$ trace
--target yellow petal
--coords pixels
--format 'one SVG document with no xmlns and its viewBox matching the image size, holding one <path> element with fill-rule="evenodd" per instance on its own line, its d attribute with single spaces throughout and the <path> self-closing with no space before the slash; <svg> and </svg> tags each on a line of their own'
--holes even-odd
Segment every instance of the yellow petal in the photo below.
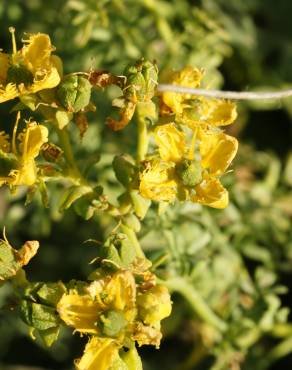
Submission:
<svg viewBox="0 0 292 370">
<path fill-rule="evenodd" d="M 219 180 L 215 178 L 210 177 L 204 180 L 200 184 L 195 187 L 196 194 L 191 197 L 191 201 L 195 202 L 215 208 L 219 208 L 220 209 L 225 208 L 228 204 L 229 199 L 228 195 L 228 191 L 222 186 Z"/>
<path fill-rule="evenodd" d="M 77 331 L 87 333 L 98 334 L 99 332 L 96 323 L 100 314 L 100 307 L 98 303 L 94 301 L 91 297 L 87 295 L 69 294 L 64 294 L 59 302 L 58 301 L 57 310 L 61 318 L 67 325 L 76 329 Z"/>
<path fill-rule="evenodd" d="M 20 145 L 20 149 L 22 152 L 22 158 L 24 162 L 27 160 L 33 159 L 37 157 L 42 146 L 42 145 L 48 141 L 48 130 L 45 126 L 41 125 L 34 124 L 30 124 L 25 132 L 21 137 L 22 142 Z"/>
<path fill-rule="evenodd" d="M 228 167 L 235 156 L 238 148 L 238 141 L 234 137 L 227 135 L 222 132 L 200 131 L 200 144 L 199 148 L 201 156 L 201 163 L 204 168 L 208 169 L 211 174 L 217 176 L 221 175 Z"/>
<path fill-rule="evenodd" d="M 180 85 L 185 87 L 189 87 L 196 88 L 199 86 L 203 75 L 203 71 L 196 68 L 190 67 L 192 66 L 188 66 L 178 72 L 175 72 L 170 82 L 175 85 Z M 171 92 L 164 92 L 162 95 L 162 99 L 163 103 L 167 105 L 173 112 L 177 114 L 181 114 L 184 108 L 184 102 L 186 99 L 190 99 L 191 96 L 188 94 L 182 94 Z"/>
<path fill-rule="evenodd" d="M 45 34 L 39 33 L 30 35 L 28 39 L 24 41 L 25 45 L 21 51 L 24 63 L 30 71 L 34 73 L 40 69 L 46 69 L 50 68 L 51 61 L 50 60 L 51 53 L 53 50 L 49 36 Z"/>
<path fill-rule="evenodd" d="M 152 326 L 143 325 L 141 322 L 136 322 L 134 326 L 133 324 L 132 339 L 137 342 L 139 346 L 146 345 L 153 345 L 157 347 L 155 348 L 159 348 L 160 343 L 162 336 L 160 329 Z"/>
<path fill-rule="evenodd" d="M 37 178 L 37 168 L 33 159 L 29 159 L 24 162 L 20 161 L 18 168 L 14 170 L 9 173 L 9 178 L 7 182 L 11 185 L 18 186 L 23 185 L 30 186 L 34 184 L 36 182 Z"/>
<path fill-rule="evenodd" d="M 180 161 L 183 157 L 185 153 L 186 149 L 185 137 L 184 133 L 178 130 L 173 123 L 158 126 L 155 130 L 155 140 L 159 148 L 159 152 L 162 159 L 166 161 L 171 161 L 175 162 Z"/>
<path fill-rule="evenodd" d="M 171 173 L 174 169 L 169 167 L 167 163 L 158 160 L 154 160 L 147 163 L 146 169 L 140 174 L 140 183 L 139 190 L 142 196 L 145 198 L 158 201 L 172 201 L 175 199 L 177 191 L 177 186 L 176 182 L 172 179 Z"/>
<path fill-rule="evenodd" d="M 0 84 L 0 103 L 16 98 L 19 94 L 19 93 L 15 84 L 11 83 L 9 83 L 5 86 L 3 85 L 2 87 Z"/>
<path fill-rule="evenodd" d="M 237 117 L 236 105 L 233 102 L 224 100 L 214 99 L 201 99 L 202 101 L 201 114 L 202 112 L 202 119 L 211 125 L 218 126 L 223 126 L 228 125 L 234 122 Z"/>
<path fill-rule="evenodd" d="M 4 83 L 5 83 L 7 75 L 7 71 L 9 67 L 9 58 L 8 54 L 6 54 L 0 51 L 0 85 Z"/>
<path fill-rule="evenodd" d="M 83 356 L 79 360 L 75 361 L 76 370 L 109 370 L 113 364 L 115 359 L 118 355 L 119 348 L 119 344 L 115 341 L 111 339 L 105 338 L 92 337 L 86 346 L 84 352 Z"/>
<path fill-rule="evenodd" d="M 136 293 L 136 287 L 135 280 L 132 274 L 128 271 L 121 272 L 116 272 L 106 285 L 102 293 L 107 297 L 103 300 L 106 305 L 111 308 L 122 311 L 126 311 L 131 310 L 135 307 Z"/>
</svg>

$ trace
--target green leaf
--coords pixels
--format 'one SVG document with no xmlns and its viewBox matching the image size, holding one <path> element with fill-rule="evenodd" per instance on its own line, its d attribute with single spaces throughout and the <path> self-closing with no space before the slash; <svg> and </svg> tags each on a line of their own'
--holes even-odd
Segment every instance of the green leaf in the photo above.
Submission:
<svg viewBox="0 0 292 370">
<path fill-rule="evenodd" d="M 24 300 L 20 304 L 21 314 L 22 318 L 26 324 L 38 330 L 46 330 L 58 326 L 60 322 L 55 310 L 55 308 L 36 303 L 31 302 Z"/>
<path fill-rule="evenodd" d="M 62 212 L 67 209 L 77 200 L 87 194 L 88 194 L 92 192 L 91 188 L 87 186 L 72 186 L 66 190 L 62 197 L 59 208 L 60 212 Z"/>
<path fill-rule="evenodd" d="M 49 347 L 58 339 L 58 336 L 60 331 L 60 327 L 58 325 L 57 327 L 53 327 L 45 330 L 39 330 L 38 332 L 41 338 L 46 346 Z"/>
</svg>

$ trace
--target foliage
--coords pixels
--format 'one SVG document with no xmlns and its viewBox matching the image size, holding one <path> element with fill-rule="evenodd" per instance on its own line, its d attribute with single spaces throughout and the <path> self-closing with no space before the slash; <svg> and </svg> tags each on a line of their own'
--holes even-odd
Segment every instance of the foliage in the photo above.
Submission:
<svg viewBox="0 0 292 370">
<path fill-rule="evenodd" d="M 292 329 L 289 318 L 287 289 L 291 275 L 291 154 L 290 101 L 241 104 L 236 124 L 223 133 L 218 128 L 220 102 L 211 102 L 198 96 L 196 100 L 170 93 L 160 96 L 155 92 L 157 73 L 160 82 L 188 84 L 183 74 L 187 65 L 192 66 L 191 87 L 200 81 L 205 88 L 222 86 L 239 89 L 283 88 L 289 86 L 291 74 L 288 1 L 278 1 L 276 13 L 274 2 L 257 0 L 224 2 L 220 0 L 182 1 L 121 0 L 109 1 L 71 0 L 65 1 L 3 0 L 0 5 L 2 31 L 1 48 L 10 53 L 11 49 L 7 31 L 11 25 L 15 25 L 18 48 L 24 32 L 48 33 L 64 65 L 64 72 L 55 64 L 62 81 L 54 90 L 19 96 L 21 100 L 1 104 L 1 155 L 1 165 L 5 163 L 5 183 L 14 188 L 23 182 L 30 186 L 28 192 L 21 186 L 14 195 L 1 187 L 1 226 L 5 226 L 12 245 L 22 245 L 25 240 L 39 239 L 41 248 L 26 268 L 30 283 L 19 269 L 26 265 L 19 256 L 27 249 L 13 250 L 6 238 L 2 243 L 6 258 L 13 266 L 5 276 L 14 280 L 1 286 L 1 321 L 0 357 L 4 368 L 15 361 L 14 353 L 21 339 L 30 352 L 18 350 L 24 364 L 65 369 L 72 367 L 72 359 L 82 355 L 81 343 L 66 329 L 59 330 L 61 320 L 78 331 L 73 317 L 68 318 L 66 308 L 79 300 L 88 311 L 98 295 L 93 292 L 104 278 L 127 270 L 127 281 L 135 280 L 139 294 L 129 293 L 139 308 L 127 322 L 152 326 L 151 315 L 139 305 L 141 292 L 148 295 L 150 302 L 161 299 L 160 287 L 167 287 L 172 293 L 172 315 L 162 322 L 163 339 L 160 350 L 139 349 L 145 369 L 158 369 L 162 365 L 168 369 L 239 369 L 258 370 L 289 367 L 289 358 L 280 360 L 291 352 Z M 128 329 L 125 336 L 124 309 L 97 309 L 93 316 L 98 314 L 102 324 L 101 333 L 87 334 L 92 338 L 86 348 L 87 357 L 82 357 L 88 369 L 92 352 L 112 358 L 115 368 L 137 368 L 141 366 Z M 214 176 L 223 207 L 226 201 L 226 187 L 230 199 L 229 206 L 223 210 L 214 210 L 200 204 L 199 190 L 202 174 Z M 33 121 L 39 122 L 40 140 L 29 155 L 24 155 L 21 140 L 35 129 Z M 14 143 L 18 153 L 12 152 L 14 114 L 9 113 L 9 109 L 22 110 L 18 133 L 26 129 Z M 210 131 L 196 132 L 194 140 L 203 160 L 199 165 L 198 156 L 191 158 L 193 128 L 201 128 L 207 115 Z M 26 340 L 27 328 L 18 319 L 19 309 L 26 324 L 35 328 L 36 342 Z M 227 169 L 236 151 L 232 135 L 238 137 L 241 145 L 230 174 Z M 235 108 L 224 105 L 225 123 L 235 120 Z M 118 332 L 130 350 L 117 349 L 117 338 L 106 341 L 105 337 L 113 338 Z M 132 265 L 137 256 L 153 263 L 151 267 Z M 217 153 L 211 161 L 205 157 L 216 145 Z M 222 156 L 220 148 L 233 147 Z M 51 345 L 60 336 L 48 351 L 41 342 Z M 7 168 L 17 170 L 9 176 Z M 66 284 L 47 282 L 61 280 Z M 136 234 L 143 250 L 137 245 Z M 118 131 L 113 132 L 105 122 Z"/>
</svg>

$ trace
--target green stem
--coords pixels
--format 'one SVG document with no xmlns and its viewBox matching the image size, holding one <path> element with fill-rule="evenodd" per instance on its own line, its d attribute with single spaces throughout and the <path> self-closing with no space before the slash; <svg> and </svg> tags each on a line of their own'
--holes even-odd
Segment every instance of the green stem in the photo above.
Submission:
<svg viewBox="0 0 292 370">
<path fill-rule="evenodd" d="M 192 307 L 198 316 L 206 322 L 221 331 L 226 331 L 227 327 L 226 323 L 213 312 L 208 305 L 200 295 L 188 281 L 184 278 L 180 277 L 177 277 L 163 282 L 164 285 L 170 289 L 170 291 L 177 292 L 181 294 L 189 303 Z"/>
<path fill-rule="evenodd" d="M 67 128 L 60 129 L 56 127 L 56 129 L 60 142 L 62 149 L 63 149 L 65 158 L 70 168 L 70 173 L 71 171 L 75 178 L 76 177 L 82 179 L 82 176 L 78 168 L 75 160 L 74 155 L 70 141 L 70 140 Z"/>
<path fill-rule="evenodd" d="M 132 242 L 136 252 L 137 257 L 141 258 L 146 259 L 145 255 L 138 240 L 135 232 L 130 228 L 123 224 L 122 223 L 121 228 L 122 232 L 126 234 L 130 240 Z"/>
<path fill-rule="evenodd" d="M 144 160 L 148 150 L 149 138 L 145 117 L 141 112 L 141 111 L 137 105 L 137 122 L 138 134 L 137 155 L 137 162 L 139 162 Z"/>
</svg>

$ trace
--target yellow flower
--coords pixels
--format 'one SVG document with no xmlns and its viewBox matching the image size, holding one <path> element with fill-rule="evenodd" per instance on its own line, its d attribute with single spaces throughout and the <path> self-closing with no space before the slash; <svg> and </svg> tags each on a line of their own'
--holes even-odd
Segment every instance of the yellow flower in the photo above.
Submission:
<svg viewBox="0 0 292 370">
<path fill-rule="evenodd" d="M 56 307 L 62 320 L 68 325 L 75 328 L 78 332 L 100 335 L 107 335 L 113 337 L 123 337 L 126 326 L 134 319 L 136 313 L 135 309 L 136 291 L 135 281 L 133 275 L 127 270 L 122 272 L 118 272 L 111 276 L 93 282 L 82 295 L 74 291 L 64 294 Z"/>
<path fill-rule="evenodd" d="M 24 40 L 24 45 L 21 50 L 17 51 L 13 27 L 10 31 L 12 35 L 13 51 L 12 55 L 4 53 L 0 50 L 0 103 L 13 99 L 19 96 L 36 93 L 41 90 L 53 88 L 59 84 L 60 80 L 60 76 L 59 72 L 60 66 L 60 60 L 55 56 L 50 55 L 54 49 L 51 43 L 49 36 L 41 33 L 29 35 L 28 39 Z"/>
<path fill-rule="evenodd" d="M 171 201 L 177 198 L 185 200 L 187 199 L 216 208 L 223 208 L 227 206 L 228 202 L 228 191 L 223 187 L 218 179 L 226 170 L 235 156 L 238 147 L 238 143 L 236 139 L 220 131 L 202 130 L 196 130 L 193 134 L 191 146 L 187 146 L 185 134 L 177 129 L 173 123 L 158 126 L 155 130 L 155 138 L 159 151 L 161 159 L 157 158 L 148 164 L 149 168 L 143 171 L 140 176 L 140 193 L 146 198 L 159 201 L 164 200 Z M 162 171 L 162 163 L 164 167 Z"/>
<path fill-rule="evenodd" d="M 85 348 L 84 353 L 81 359 L 75 361 L 75 366 L 77 370 L 109 370 L 118 356 L 118 353 L 120 346 L 115 340 L 107 338 L 92 337 L 87 344 Z"/>
<path fill-rule="evenodd" d="M 176 85 L 180 85 L 186 87 L 195 88 L 199 87 L 204 71 L 196 68 L 190 67 L 192 66 L 187 66 L 180 71 L 174 72 L 170 79 L 169 83 Z M 180 114 L 182 113 L 184 108 L 189 105 L 185 102 L 192 97 L 190 94 L 183 94 L 172 92 L 163 92 L 161 96 L 163 104 L 170 108 L 173 113 Z"/>
<path fill-rule="evenodd" d="M 15 140 L 15 135 L 19 118 L 19 115 L 17 120 L 12 141 L 12 154 L 10 151 L 10 145 L 8 145 L 8 136 L 2 134 L 0 138 L 2 137 L 0 148 L 3 151 L 0 154 L 1 165 L 5 173 L 0 172 L 0 185 L 5 184 L 12 186 L 23 185 L 31 186 L 37 181 L 37 167 L 35 163 L 35 159 L 39 154 L 42 145 L 48 141 L 48 131 L 46 127 L 42 125 L 37 125 L 37 122 L 28 122 L 26 130 L 21 133 L 18 137 L 20 142 L 19 149 L 19 153 L 17 150 Z"/>
<path fill-rule="evenodd" d="M 161 111 L 162 115 L 169 114 L 176 114 L 176 121 L 186 125 L 192 129 L 201 128 L 208 128 L 208 126 L 224 126 L 233 123 L 237 117 L 236 107 L 233 102 L 224 100 L 206 98 L 201 96 L 197 96 L 189 94 L 184 94 L 169 91 L 161 93 Z M 204 73 L 202 70 L 188 66 L 178 72 L 173 73 L 170 79 L 169 83 L 175 85 L 179 85 L 184 87 L 197 88 L 199 87 Z"/>
</svg>

